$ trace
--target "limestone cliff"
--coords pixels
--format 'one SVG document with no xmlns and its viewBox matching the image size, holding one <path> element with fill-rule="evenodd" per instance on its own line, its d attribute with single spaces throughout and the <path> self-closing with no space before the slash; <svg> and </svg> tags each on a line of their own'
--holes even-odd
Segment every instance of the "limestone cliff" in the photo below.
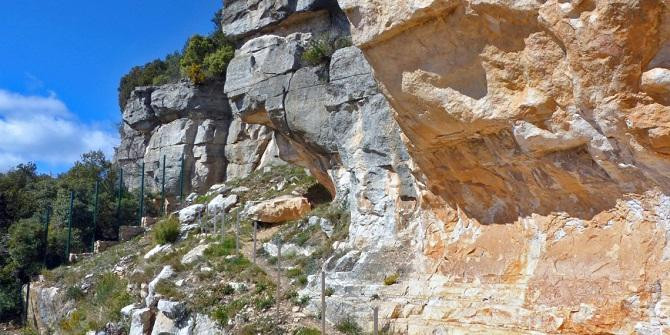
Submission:
<svg viewBox="0 0 670 335">
<path fill-rule="evenodd" d="M 404 334 L 471 333 L 620 333 L 659 334 L 670 331 L 670 136 L 670 10 L 662 0 L 602 0 L 564 1 L 348 0 L 330 1 L 226 0 L 222 28 L 239 46 L 228 68 L 225 85 L 210 96 L 206 88 L 189 88 L 197 94 L 160 105 L 171 86 L 136 90 L 127 109 L 119 162 L 133 164 L 141 157 L 155 163 L 163 151 L 187 156 L 193 188 L 198 190 L 231 176 L 244 176 L 272 156 L 305 167 L 352 212 L 349 238 L 323 266 L 334 293 L 329 299 L 328 322 L 350 315 L 369 328 L 373 305 L 381 308 L 380 317 L 389 330 Z M 301 57 L 315 39 L 325 35 L 352 39 L 354 46 L 337 50 L 328 61 L 314 66 Z M 303 293 L 317 298 L 319 283 L 313 275 Z M 398 273 L 399 283 L 384 286 L 384 278 Z M 200 94 L 206 102 L 188 104 Z M 310 309 L 317 313 L 316 298 Z"/>
</svg>

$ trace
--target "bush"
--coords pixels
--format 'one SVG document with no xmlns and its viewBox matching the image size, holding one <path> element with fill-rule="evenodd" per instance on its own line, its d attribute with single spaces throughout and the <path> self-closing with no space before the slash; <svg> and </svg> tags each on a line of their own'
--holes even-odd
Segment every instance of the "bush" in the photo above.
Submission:
<svg viewBox="0 0 670 335">
<path fill-rule="evenodd" d="M 178 219 L 174 217 L 170 217 L 170 218 L 163 220 L 155 225 L 153 229 L 153 233 L 154 241 L 158 244 L 162 244 L 173 243 L 177 241 L 180 232 Z"/>
<path fill-rule="evenodd" d="M 141 86 L 160 85 L 178 81 L 181 77 L 179 63 L 182 56 L 177 52 L 165 56 L 165 60 L 156 59 L 144 65 L 134 67 L 125 75 L 121 78 L 118 89 L 118 97 L 120 110 L 124 109 L 131 94 L 134 89 Z"/>
<path fill-rule="evenodd" d="M 384 285 L 388 286 L 396 284 L 398 282 L 399 276 L 398 274 L 393 274 L 386 277 L 385 277 L 384 281 Z"/>
<path fill-rule="evenodd" d="M 336 325 L 336 329 L 341 332 L 348 335 L 358 335 L 363 334 L 363 330 L 362 329 L 355 321 L 351 316 L 347 316 L 347 317 L 339 321 Z"/>
<path fill-rule="evenodd" d="M 231 45 L 224 45 L 217 50 L 213 53 L 208 55 L 204 58 L 203 64 L 206 71 L 206 75 L 211 78 L 220 77 L 224 76 L 226 72 L 229 62 L 233 59 L 235 51 Z"/>
<path fill-rule="evenodd" d="M 234 318 L 235 316 L 247 303 L 243 300 L 235 300 L 230 303 L 219 307 L 211 313 L 211 317 L 221 325 L 226 327 L 230 318 Z"/>
<path fill-rule="evenodd" d="M 335 292 L 335 290 L 331 287 L 327 287 L 324 292 L 327 297 L 328 297 L 332 296 Z"/>
<path fill-rule="evenodd" d="M 202 69 L 201 65 L 197 64 L 192 64 L 185 67 L 185 73 L 187 77 L 193 84 L 198 85 L 199 85 L 205 82 L 206 78 L 206 76 Z"/>
<path fill-rule="evenodd" d="M 297 335 L 320 335 L 321 333 L 320 331 L 313 328 L 308 328 L 302 327 L 298 329 L 292 334 Z"/>
<path fill-rule="evenodd" d="M 303 61 L 312 66 L 323 64 L 328 64 L 334 52 L 339 49 L 347 47 L 352 45 L 350 39 L 343 37 L 334 37 L 328 34 L 324 34 L 311 40 L 304 52 L 302 56 Z"/>
<path fill-rule="evenodd" d="M 68 287 L 65 293 L 65 298 L 68 300 L 73 300 L 77 301 L 81 299 L 85 296 L 84 292 L 77 286 L 71 286 L 69 287 Z"/>
</svg>

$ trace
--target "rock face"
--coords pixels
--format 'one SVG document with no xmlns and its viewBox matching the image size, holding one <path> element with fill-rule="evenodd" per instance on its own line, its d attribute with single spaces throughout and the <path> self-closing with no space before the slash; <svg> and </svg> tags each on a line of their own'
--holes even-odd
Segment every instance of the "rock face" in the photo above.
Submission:
<svg viewBox="0 0 670 335">
<path fill-rule="evenodd" d="M 149 191 L 160 192 L 163 176 L 163 157 L 165 157 L 166 193 L 170 196 L 178 196 L 183 157 L 184 194 L 195 192 L 204 193 L 210 186 L 228 179 L 246 176 L 258 168 L 265 153 L 268 152 L 265 165 L 281 164 L 279 159 L 270 155 L 277 150 L 268 147 L 272 144 L 272 134 L 262 126 L 242 124 L 239 119 L 233 119 L 222 84 L 212 83 L 195 86 L 186 81 L 157 87 L 140 87 L 133 91 L 123 114 L 122 141 L 117 151 L 115 159 L 123 169 L 125 183 L 132 190 L 140 187 L 141 163 L 145 162 L 145 185 Z"/>
<path fill-rule="evenodd" d="M 224 30 L 238 37 L 241 46 L 229 67 L 225 88 L 233 113 L 244 122 L 272 128 L 281 159 L 306 167 L 353 212 L 348 243 L 338 247 L 344 255 L 327 261 L 328 280 L 337 289 L 329 304 L 330 322 L 346 313 L 368 321 L 374 294 L 380 297 L 381 316 L 395 332 L 413 334 L 458 333 L 661 333 L 670 329 L 670 252 L 667 245 L 670 238 L 670 185 L 668 79 L 670 64 L 670 15 L 666 3 L 658 0 L 560 2 L 553 0 L 542 2 L 465 1 L 339 0 L 351 26 L 343 27 L 337 10 L 328 8 L 327 24 L 306 27 L 300 20 L 305 14 L 281 1 L 272 1 L 234 2 L 224 10 Z M 344 37 L 350 32 L 355 46 L 336 51 L 328 64 L 310 66 L 300 57 L 319 30 Z M 383 286 L 383 279 L 394 272 L 401 275 L 397 285 Z M 318 296 L 318 285 L 313 277 L 305 293 Z"/>
<path fill-rule="evenodd" d="M 513 2 L 364 0 L 358 1 L 340 0 L 340 4 L 351 21 L 353 40 L 363 51 L 392 106 L 406 142 L 420 187 L 419 202 L 421 209 L 408 227 L 415 261 L 400 290 L 387 289 L 388 299 L 396 304 L 387 313 L 399 331 L 413 333 L 433 331 L 481 333 L 499 332 L 624 333 L 656 334 L 669 331 L 668 306 L 668 202 L 670 162 L 667 155 L 669 127 L 666 74 L 669 65 L 670 25 L 667 3 L 660 1 Z"/>
</svg>

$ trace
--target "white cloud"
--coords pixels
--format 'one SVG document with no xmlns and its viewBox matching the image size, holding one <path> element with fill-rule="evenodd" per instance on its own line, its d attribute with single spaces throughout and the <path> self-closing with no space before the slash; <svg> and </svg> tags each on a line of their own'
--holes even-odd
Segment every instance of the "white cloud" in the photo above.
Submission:
<svg viewBox="0 0 670 335">
<path fill-rule="evenodd" d="M 93 150 L 102 150 L 110 159 L 113 154 L 113 149 L 118 143 L 118 135 L 112 130 L 81 122 L 68 110 L 67 106 L 52 93 L 48 97 L 36 96 L 27 96 L 0 89 L 0 171 L 4 171 L 20 163 L 31 162 L 45 163 L 54 166 L 71 164 L 80 158 L 81 154 Z"/>
</svg>

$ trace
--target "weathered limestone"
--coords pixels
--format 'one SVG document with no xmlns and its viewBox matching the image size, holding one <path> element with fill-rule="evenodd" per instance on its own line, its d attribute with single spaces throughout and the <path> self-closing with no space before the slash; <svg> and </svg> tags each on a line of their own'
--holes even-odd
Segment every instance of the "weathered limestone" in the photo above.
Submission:
<svg viewBox="0 0 670 335">
<path fill-rule="evenodd" d="M 287 195 L 289 196 L 282 196 L 255 204 L 245 210 L 244 215 L 251 220 L 269 223 L 279 223 L 302 218 L 311 210 L 311 206 L 307 198 L 293 196 Z"/>
</svg>

